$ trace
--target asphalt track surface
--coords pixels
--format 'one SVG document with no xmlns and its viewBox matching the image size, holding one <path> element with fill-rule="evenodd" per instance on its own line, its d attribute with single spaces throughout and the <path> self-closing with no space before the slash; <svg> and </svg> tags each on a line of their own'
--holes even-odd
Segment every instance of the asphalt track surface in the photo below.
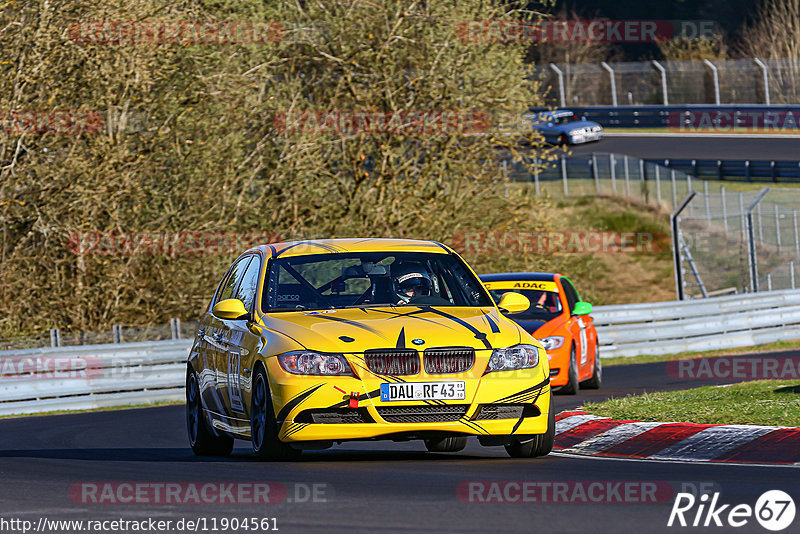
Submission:
<svg viewBox="0 0 800 534">
<path fill-rule="evenodd" d="M 645 159 L 679 159 L 778 160 L 800 160 L 800 138 L 781 136 L 722 136 L 678 135 L 634 134 L 615 137 L 612 132 L 610 136 L 599 141 L 570 147 L 572 154 L 582 154 L 595 152 L 622 154 Z"/>
<path fill-rule="evenodd" d="M 263 463 L 251 456 L 248 442 L 238 442 L 231 458 L 195 458 L 186 441 L 183 405 L 160 407 L 64 415 L 30 417 L 0 420 L 0 519 L 17 518 L 38 521 L 40 517 L 66 519 L 161 519 L 243 517 L 275 517 L 280 532 L 533 532 L 621 532 L 728 531 L 732 529 L 666 527 L 676 490 L 705 487 L 721 492 L 721 502 L 754 506 L 758 496 L 769 489 L 783 489 L 800 504 L 800 470 L 795 467 L 779 467 L 594 459 L 555 454 L 541 459 L 517 460 L 508 458 L 502 447 L 482 447 L 473 439 L 465 451 L 452 454 L 428 454 L 420 442 L 353 442 L 324 451 L 305 452 L 302 460 L 294 463 Z M 69 497 L 72 484 L 88 482 L 274 482 L 287 487 L 287 501 L 268 504 L 93 504 Z M 469 481 L 588 482 L 651 482 L 671 488 L 669 494 L 653 503 L 624 502 L 606 503 L 566 502 L 484 503 L 461 500 L 456 488 Z M 662 363 L 607 368 L 604 390 L 555 397 L 558 411 L 578 406 L 583 399 L 596 399 L 646 391 L 694 387 L 712 382 L 669 378 Z M 317 502 L 297 502 L 311 484 L 325 484 Z M 753 518 L 736 532 L 766 532 Z M 796 530 L 800 516 L 788 531 Z"/>
</svg>

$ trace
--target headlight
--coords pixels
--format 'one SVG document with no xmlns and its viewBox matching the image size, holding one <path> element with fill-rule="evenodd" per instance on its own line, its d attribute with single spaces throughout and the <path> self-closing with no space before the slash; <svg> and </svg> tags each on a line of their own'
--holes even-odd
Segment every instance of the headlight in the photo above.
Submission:
<svg viewBox="0 0 800 534">
<path fill-rule="evenodd" d="M 563 345 L 564 341 L 564 336 L 550 336 L 540 340 L 544 347 L 546 351 L 554 350 L 559 348 Z"/>
<path fill-rule="evenodd" d="M 516 370 L 535 367 L 539 362 L 539 351 L 537 347 L 529 345 L 516 345 L 516 346 L 494 350 L 490 358 L 487 368 L 487 372 Z"/>
<path fill-rule="evenodd" d="M 278 360 L 283 369 L 288 372 L 294 374 L 306 375 L 345 376 L 354 376 L 352 370 L 344 357 L 340 354 L 332 354 L 320 353 L 312 351 L 291 351 L 278 356 Z"/>
</svg>

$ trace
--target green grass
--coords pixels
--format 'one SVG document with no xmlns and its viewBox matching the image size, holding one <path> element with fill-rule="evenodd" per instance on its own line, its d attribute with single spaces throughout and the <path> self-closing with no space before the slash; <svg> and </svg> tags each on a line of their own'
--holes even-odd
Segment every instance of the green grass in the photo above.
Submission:
<svg viewBox="0 0 800 534">
<path fill-rule="evenodd" d="M 685 352 L 669 354 L 655 355 L 643 355 L 631 357 L 617 357 L 603 358 L 602 363 L 604 367 L 609 367 L 619 365 L 640 364 L 662 362 L 677 360 L 730 355 L 746 353 L 765 353 L 769 352 L 796 349 L 800 348 L 800 340 L 784 340 L 776 342 L 748 347 L 744 347 L 698 352 Z"/>
<path fill-rule="evenodd" d="M 184 404 L 184 401 L 162 401 L 160 402 L 139 404 L 119 406 L 104 407 L 80 410 L 55 410 L 46 412 L 30 414 L 20 414 L 0 416 L 1 419 L 27 417 L 82 413 L 103 411 L 122 410 L 142 408 L 147 408 L 171 405 L 180 405 Z"/>
<path fill-rule="evenodd" d="M 681 391 L 659 392 L 613 399 L 597 403 L 587 403 L 580 408 L 590 414 L 626 420 L 655 421 L 672 421 L 711 424 L 749 424 L 800 427 L 800 381 L 763 380 L 724 386 L 710 386 Z"/>
</svg>

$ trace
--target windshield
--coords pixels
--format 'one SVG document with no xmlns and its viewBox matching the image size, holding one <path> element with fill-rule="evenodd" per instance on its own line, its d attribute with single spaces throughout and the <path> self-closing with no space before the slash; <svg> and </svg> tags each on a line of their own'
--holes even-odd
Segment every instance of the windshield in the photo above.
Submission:
<svg viewBox="0 0 800 534">
<path fill-rule="evenodd" d="M 484 307 L 493 305 L 479 281 L 455 255 L 430 253 L 362 252 L 355 253 L 325 254 L 280 258 L 272 260 L 262 307 L 267 312 L 284 311 L 336 309 L 349 307 L 419 305 Z"/>
<path fill-rule="evenodd" d="M 580 119 L 574 114 L 570 114 L 568 115 L 563 115 L 554 117 L 554 124 L 564 124 L 577 121 Z"/>
<path fill-rule="evenodd" d="M 504 293 L 513 292 L 521 294 L 528 298 L 531 304 L 527 310 L 513 314 L 509 314 L 508 317 L 514 320 L 539 320 L 548 321 L 556 317 L 561 314 L 563 310 L 560 299 L 556 291 L 550 291 L 526 289 L 495 289 L 489 291 L 493 299 L 498 303 Z"/>
</svg>

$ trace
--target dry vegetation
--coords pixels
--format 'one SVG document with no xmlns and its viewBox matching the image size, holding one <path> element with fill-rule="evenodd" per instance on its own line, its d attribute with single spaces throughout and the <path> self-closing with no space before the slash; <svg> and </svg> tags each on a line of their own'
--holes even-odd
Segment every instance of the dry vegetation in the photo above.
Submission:
<svg viewBox="0 0 800 534">
<path fill-rule="evenodd" d="M 526 228 L 548 228 L 552 219 L 531 196 L 502 196 L 502 175 L 493 158 L 497 147 L 520 141 L 505 135 L 502 125 L 513 124 L 527 106 L 539 104 L 537 86 L 522 79 L 524 45 L 462 42 L 453 30 L 459 20 L 528 17 L 533 14 L 480 1 L 432 2 L 337 0 L 296 3 L 240 0 L 222 3 L 133 0 L 122 4 L 81 0 L 36 0 L 6 3 L 0 11 L 0 110 L 4 117 L 0 134 L 0 336 L 33 333 L 56 325 L 68 331 L 97 330 L 115 322 L 142 324 L 165 321 L 170 316 L 195 317 L 232 255 L 171 254 L 76 255 L 67 246 L 75 232 L 274 232 L 286 237 L 395 236 L 448 240 L 458 229 L 503 227 L 523 212 Z M 79 42 L 69 28 L 76 21 L 133 21 L 279 21 L 286 32 L 278 42 L 248 44 Z M 325 110 L 398 112 L 463 111 L 489 115 L 484 135 L 467 136 L 451 130 L 436 134 L 400 131 L 380 134 L 293 132 L 277 127 L 274 119 L 286 111 Z M 96 131 L 72 132 L 20 129 L 9 122 L 9 112 L 54 112 L 61 109 L 97 113 L 103 127 Z"/>
</svg>

